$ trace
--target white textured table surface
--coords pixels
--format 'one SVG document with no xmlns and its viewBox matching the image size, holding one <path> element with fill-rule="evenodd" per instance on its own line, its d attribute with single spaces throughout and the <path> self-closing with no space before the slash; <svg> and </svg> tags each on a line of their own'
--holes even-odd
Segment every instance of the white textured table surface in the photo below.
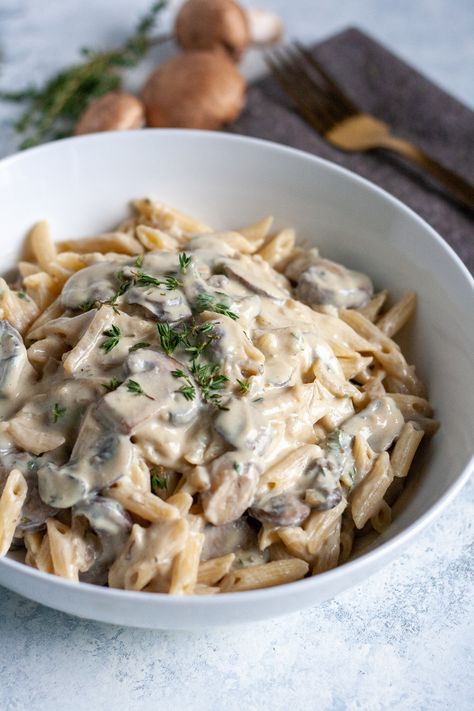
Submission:
<svg viewBox="0 0 474 711">
<path fill-rule="evenodd" d="M 332 601 L 311 610 L 266 623 L 195 634 L 134 630 L 79 620 L 44 608 L 0 588 L 0 710 L 38 711 L 65 708 L 78 711 L 121 708 L 128 711 L 211 710 L 315 709 L 322 711 L 390 709 L 412 711 L 446 709 L 453 705 L 460 711 L 474 707 L 474 566 L 473 559 L 474 481 L 470 482 L 446 513 L 406 553 L 375 576 Z M 399 0 L 395 3 L 370 0 L 267 0 L 285 19 L 289 33 L 311 41 L 353 24 L 374 35 L 463 101 L 473 103 L 474 14 L 471 0 Z M 83 45 L 116 44 L 125 34 L 134 14 L 148 6 L 145 0 L 0 0 L 0 43 L 5 59 L 0 84 L 11 89 L 42 78 L 76 58 L 76 49 Z M 17 109 L 0 105 L 0 157 L 16 150 L 16 138 L 8 126 Z M 259 69 L 255 55 L 245 65 L 250 76 Z M 132 87 L 138 83 L 146 67 L 129 79 Z"/>
</svg>

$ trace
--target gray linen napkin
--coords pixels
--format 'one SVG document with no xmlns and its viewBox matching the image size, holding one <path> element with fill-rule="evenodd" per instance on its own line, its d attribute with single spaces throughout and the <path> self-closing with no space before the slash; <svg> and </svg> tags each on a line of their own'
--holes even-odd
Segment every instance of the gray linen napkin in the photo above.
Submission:
<svg viewBox="0 0 474 711">
<path fill-rule="evenodd" d="M 362 109 L 387 122 L 399 136 L 406 138 L 467 179 L 474 183 L 474 113 L 359 30 L 349 29 L 313 47 L 314 54 Z M 273 79 L 268 77 L 250 86 L 247 106 L 240 118 L 228 130 L 232 132 L 271 140 L 304 150 L 337 163 L 369 179 L 407 204 L 439 232 L 459 255 L 469 269 L 474 272 L 474 221 L 471 213 L 450 199 L 445 191 L 405 160 L 387 153 L 351 154 L 338 151 L 325 142 L 298 114 Z"/>
</svg>

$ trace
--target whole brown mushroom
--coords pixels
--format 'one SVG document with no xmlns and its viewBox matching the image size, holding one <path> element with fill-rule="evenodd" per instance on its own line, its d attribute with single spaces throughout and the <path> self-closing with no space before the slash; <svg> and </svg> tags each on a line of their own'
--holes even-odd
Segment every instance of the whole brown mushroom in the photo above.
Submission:
<svg viewBox="0 0 474 711">
<path fill-rule="evenodd" d="M 243 8 L 233 0 L 187 0 L 181 8 L 176 17 L 175 32 L 177 41 L 181 47 L 187 50 L 204 50 L 220 48 L 224 49 L 236 61 L 249 44 L 250 39 L 247 15 Z"/>
<path fill-rule="evenodd" d="M 245 83 L 232 61 L 221 51 L 189 51 L 176 56 L 159 66 L 148 79 L 142 92 L 142 98 L 146 108 L 147 125 L 154 127 L 175 127 L 205 129 L 217 129 L 237 118 L 244 104 Z"/>
<path fill-rule="evenodd" d="M 76 135 L 106 131 L 135 129 L 143 127 L 145 120 L 144 104 L 136 97 L 124 92 L 110 92 L 91 102 L 91 103 L 80 117 L 74 131 Z"/>
</svg>

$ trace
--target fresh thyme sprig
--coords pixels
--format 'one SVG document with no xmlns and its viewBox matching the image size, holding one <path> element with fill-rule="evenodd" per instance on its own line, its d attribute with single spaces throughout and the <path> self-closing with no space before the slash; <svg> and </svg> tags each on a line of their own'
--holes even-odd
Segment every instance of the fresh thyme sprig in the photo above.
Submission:
<svg viewBox="0 0 474 711">
<path fill-rule="evenodd" d="M 188 255 L 184 252 L 183 252 L 179 254 L 179 261 L 180 269 L 183 274 L 186 274 L 187 269 L 192 259 L 191 256 Z"/>
<path fill-rule="evenodd" d="M 200 387 L 204 401 L 221 407 L 222 393 L 229 378 L 221 373 L 218 364 L 210 365 L 193 362 L 191 371 Z"/>
<path fill-rule="evenodd" d="M 148 348 L 151 344 L 147 342 L 137 342 L 137 343 L 130 347 L 129 349 L 129 353 L 135 352 L 136 351 L 140 349 Z"/>
<path fill-rule="evenodd" d="M 121 384 L 121 382 L 115 377 L 114 377 L 108 382 L 110 383 L 104 384 L 104 386 L 107 391 L 111 392 L 117 389 Z"/>
<path fill-rule="evenodd" d="M 241 393 L 244 394 L 248 393 L 250 387 L 250 383 L 249 380 L 245 380 L 245 381 L 237 379 L 237 382 L 240 388 Z"/>
<path fill-rule="evenodd" d="M 146 393 L 138 382 L 134 380 L 129 379 L 126 384 L 128 392 L 136 396 L 140 396 L 141 395 L 146 397 L 151 400 L 154 400 L 154 398 Z"/>
<path fill-rule="evenodd" d="M 223 302 L 218 302 L 212 294 L 206 293 L 201 293 L 197 298 L 195 308 L 198 313 L 205 311 L 210 311 L 227 316 L 233 320 L 237 320 L 240 317 L 234 312 Z"/>
<path fill-rule="evenodd" d="M 196 389 L 191 380 L 182 370 L 178 369 L 171 372 L 171 375 L 176 378 L 181 378 L 185 380 L 185 384 L 178 390 L 187 400 L 194 400 L 196 396 Z"/>
<path fill-rule="evenodd" d="M 172 275 L 167 275 L 164 279 L 160 279 L 151 275 L 145 273 L 141 271 L 132 272 L 133 283 L 139 286 L 147 286 L 164 287 L 168 290 L 173 290 L 178 288 L 183 285 L 177 278 Z"/>
<path fill-rule="evenodd" d="M 60 418 L 65 414 L 67 408 L 63 407 L 62 407 L 57 403 L 55 403 L 53 409 L 52 408 L 53 423 L 57 423 Z"/>
<path fill-rule="evenodd" d="M 81 50 L 84 61 L 60 72 L 39 88 L 31 87 L 15 92 L 0 92 L 0 99 L 18 103 L 27 102 L 27 107 L 15 125 L 16 131 L 25 137 L 20 146 L 23 150 L 44 141 L 63 137 L 70 134 L 75 123 L 91 101 L 108 92 L 120 89 L 122 84 L 121 70 L 136 66 L 155 42 L 151 36 L 158 14 L 167 6 L 167 0 L 158 0 L 153 3 L 150 9 L 139 22 L 134 34 L 121 47 L 107 51 L 99 52 L 86 48 Z"/>
<path fill-rule="evenodd" d="M 170 327 L 170 325 L 166 323 L 158 323 L 157 327 L 160 339 L 161 346 L 167 355 L 171 356 L 182 340 L 182 333 Z"/>
<path fill-rule="evenodd" d="M 107 353 L 117 346 L 122 335 L 120 327 L 112 325 L 110 329 L 105 330 L 103 333 L 107 337 L 100 347 Z"/>
<path fill-rule="evenodd" d="M 155 494 L 157 489 L 161 489 L 162 490 L 167 488 L 168 482 L 164 472 L 164 469 L 161 465 L 156 467 L 152 467 L 150 471 L 151 483 L 151 489 Z"/>
</svg>

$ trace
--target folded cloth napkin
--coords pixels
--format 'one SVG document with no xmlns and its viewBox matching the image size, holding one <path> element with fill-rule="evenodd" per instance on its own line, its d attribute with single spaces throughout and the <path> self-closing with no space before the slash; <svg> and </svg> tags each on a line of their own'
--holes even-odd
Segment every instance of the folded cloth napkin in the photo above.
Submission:
<svg viewBox="0 0 474 711">
<path fill-rule="evenodd" d="M 474 183 L 474 113 L 357 29 L 349 29 L 315 46 L 314 54 L 361 109 L 388 123 L 395 133 L 427 151 L 431 156 Z M 442 235 L 470 269 L 474 272 L 474 222 L 472 214 L 449 198 L 448 194 L 421 171 L 397 156 L 385 152 L 359 153 L 344 153 L 330 146 L 298 114 L 272 77 L 268 77 L 250 86 L 247 106 L 240 118 L 228 129 L 232 132 L 271 140 L 298 148 L 330 160 L 367 178 L 397 197 L 420 215 Z"/>
</svg>

